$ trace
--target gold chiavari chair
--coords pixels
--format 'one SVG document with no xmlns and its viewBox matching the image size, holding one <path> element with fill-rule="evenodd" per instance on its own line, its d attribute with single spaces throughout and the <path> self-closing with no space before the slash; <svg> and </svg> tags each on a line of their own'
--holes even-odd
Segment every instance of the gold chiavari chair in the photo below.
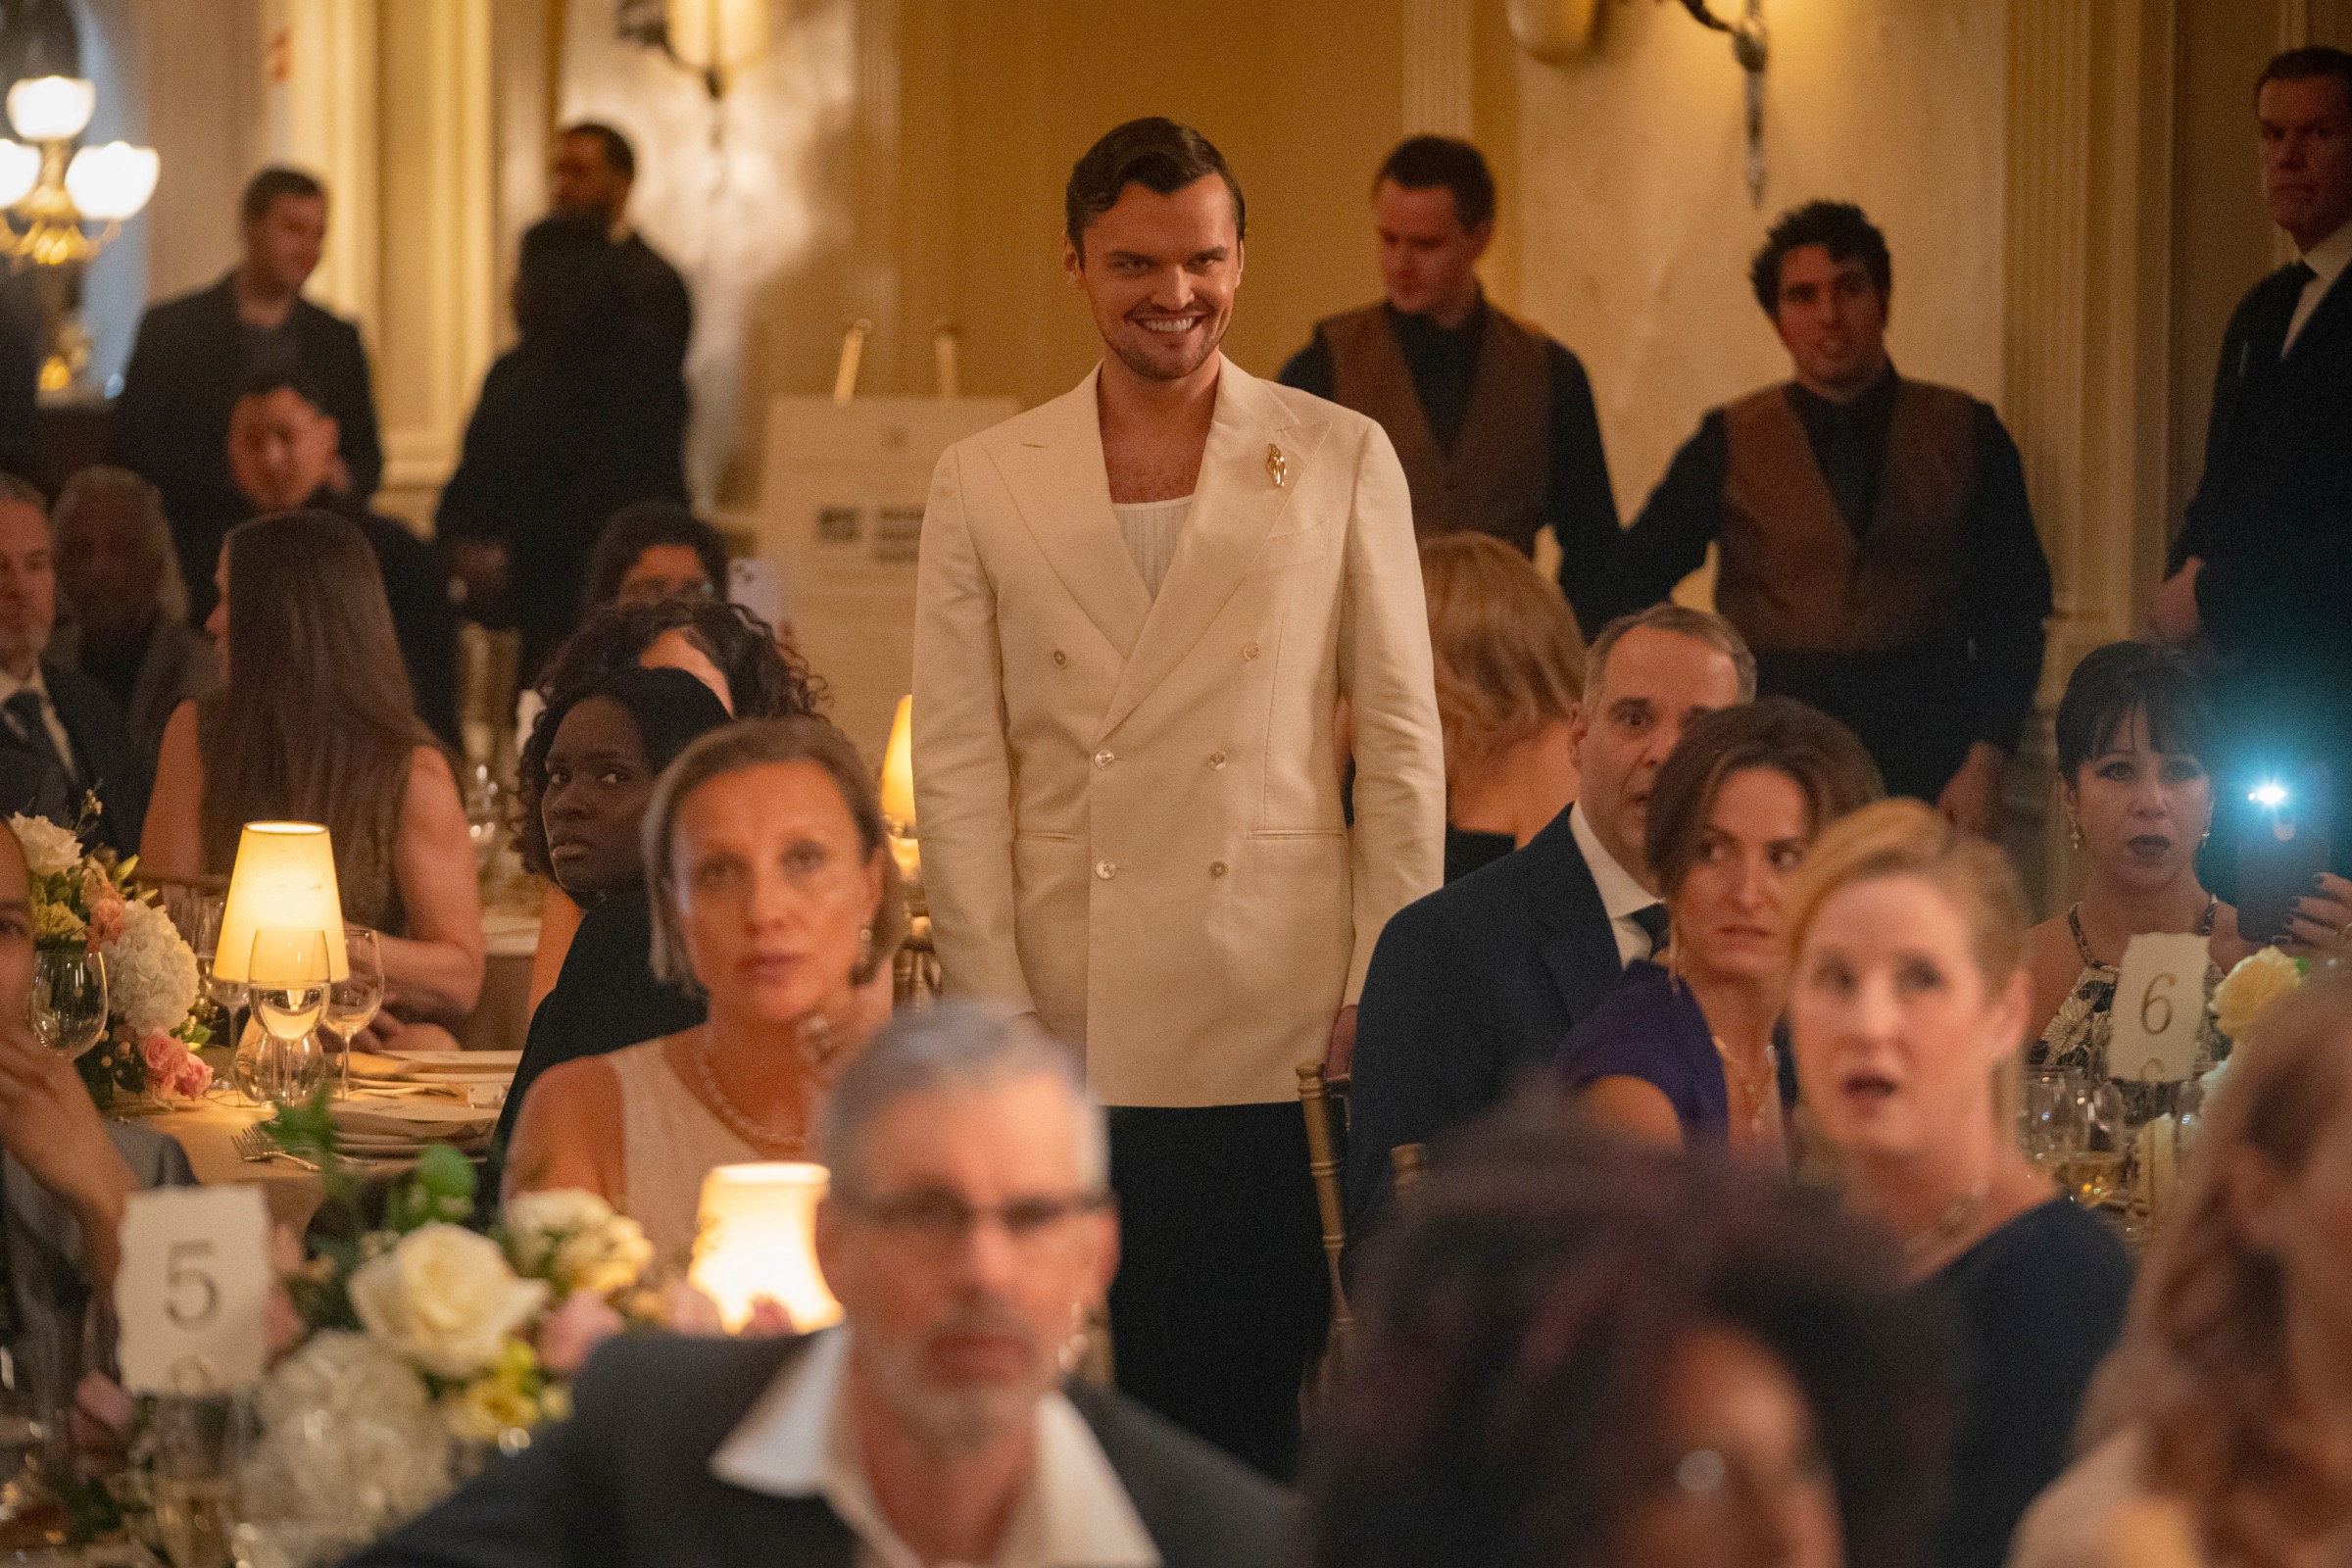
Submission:
<svg viewBox="0 0 2352 1568">
<path fill-rule="evenodd" d="M 1331 1311 L 1326 1351 L 1319 1372 L 1313 1375 L 1313 1383 L 1327 1386 L 1344 1364 L 1348 1344 L 1352 1332 L 1352 1318 L 1347 1304 L 1341 1262 L 1346 1240 L 1345 1207 L 1340 1165 L 1332 1123 L 1332 1088 L 1322 1062 L 1307 1062 L 1297 1067 L 1309 1154 L 1309 1171 L 1316 1191 L 1331 1296 Z"/>
</svg>

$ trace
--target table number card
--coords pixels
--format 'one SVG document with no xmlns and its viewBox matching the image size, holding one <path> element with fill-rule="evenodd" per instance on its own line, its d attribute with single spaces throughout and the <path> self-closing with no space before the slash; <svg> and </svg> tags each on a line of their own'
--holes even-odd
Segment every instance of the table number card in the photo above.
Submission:
<svg viewBox="0 0 2352 1568">
<path fill-rule="evenodd" d="M 2132 937 L 2126 951 L 2111 1010 L 2112 1029 L 2108 1055 L 2109 1073 L 2116 1078 L 2150 1083 L 2187 1080 L 2195 1071 L 2198 1031 L 2206 1009 L 2204 979 L 2210 958 L 2207 939 L 2194 934 L 2146 934 Z"/>
<path fill-rule="evenodd" d="M 116 1284 L 116 1306 L 122 1329 L 120 1359 L 125 1387 L 132 1393 L 171 1395 L 214 1394 L 250 1386 L 262 1377 L 266 1352 L 265 1315 L 270 1282 L 268 1255 L 268 1214 L 264 1195 L 254 1187 L 166 1188 L 130 1196 L 122 1226 L 122 1260 Z"/>
</svg>

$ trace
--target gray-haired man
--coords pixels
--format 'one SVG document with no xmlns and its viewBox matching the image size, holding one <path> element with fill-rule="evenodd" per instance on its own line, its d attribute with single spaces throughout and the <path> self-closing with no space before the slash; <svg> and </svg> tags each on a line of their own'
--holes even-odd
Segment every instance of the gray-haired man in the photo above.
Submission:
<svg viewBox="0 0 2352 1568">
<path fill-rule="evenodd" d="M 764 1561 L 912 1568 L 947 1562 L 1099 1568 L 1271 1565 L 1288 1554 L 1292 1515 L 1284 1493 L 1119 1396 L 1062 1382 L 1063 1354 L 1087 1312 L 1102 1303 L 1118 1253 L 1102 1119 L 1070 1054 L 1026 1025 L 975 1007 L 953 1006 L 897 1019 L 847 1070 L 828 1108 L 823 1135 L 835 1185 L 818 1217 L 819 1260 L 846 1312 L 843 1328 L 797 1340 L 622 1339 L 597 1354 L 575 1388 L 575 1418 L 357 1561 L 365 1567 L 534 1568 Z"/>
</svg>

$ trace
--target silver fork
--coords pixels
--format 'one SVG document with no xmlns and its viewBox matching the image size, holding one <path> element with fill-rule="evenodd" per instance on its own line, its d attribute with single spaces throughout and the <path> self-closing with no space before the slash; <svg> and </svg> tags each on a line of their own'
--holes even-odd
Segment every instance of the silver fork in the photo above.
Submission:
<svg viewBox="0 0 2352 1568">
<path fill-rule="evenodd" d="M 262 1123 L 256 1123 L 232 1134 L 232 1147 L 242 1160 L 249 1162 L 266 1162 L 272 1158 L 282 1158 L 308 1169 L 317 1169 L 315 1163 L 279 1148 Z"/>
</svg>

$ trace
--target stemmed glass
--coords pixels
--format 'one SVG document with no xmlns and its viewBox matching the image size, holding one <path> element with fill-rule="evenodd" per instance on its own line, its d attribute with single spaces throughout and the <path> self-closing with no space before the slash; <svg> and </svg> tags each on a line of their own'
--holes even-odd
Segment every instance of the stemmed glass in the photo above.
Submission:
<svg viewBox="0 0 2352 1568">
<path fill-rule="evenodd" d="M 2056 1174 L 2064 1188 L 2080 1206 L 2094 1210 L 2127 1189 L 2127 1138 L 2123 1095 L 2113 1079 L 2078 1080 L 2069 1105 L 2066 1145 L 2057 1161 Z"/>
<path fill-rule="evenodd" d="M 248 1412 L 238 1398 L 175 1396 L 159 1398 L 154 1414 L 155 1462 L 154 1508 L 156 1525 L 173 1568 L 227 1568 L 233 1559 L 231 1543 L 238 1523 L 238 1478 L 248 1438 Z"/>
<path fill-rule="evenodd" d="M 225 895 L 190 886 L 177 886 L 167 891 L 166 909 L 196 959 L 202 996 L 219 1014 L 218 1018 L 208 1015 L 205 1022 L 220 1024 L 214 1043 L 235 1046 L 233 1030 L 234 1012 L 243 1003 L 243 986 L 217 978 L 215 968 L 219 939 L 225 906 Z"/>
<path fill-rule="evenodd" d="M 107 985 L 104 961 L 99 954 L 78 950 L 39 951 L 27 1006 L 27 1022 L 41 1046 L 70 1059 L 80 1057 L 103 1037 L 108 1014 Z"/>
<path fill-rule="evenodd" d="M 281 1103 L 301 1102 L 317 1087 L 325 1063 L 311 1033 L 318 1024 L 325 1009 L 331 975 L 324 932 L 313 929 L 262 928 L 255 933 L 246 988 L 255 1018 L 262 1024 L 263 1038 L 251 1051 L 240 1041 L 237 1058 L 238 1085 L 252 1098 Z"/>
<path fill-rule="evenodd" d="M 380 1009 L 385 990 L 379 939 L 374 930 L 348 924 L 345 928 L 347 978 L 330 983 L 324 1010 L 324 1027 L 341 1042 L 338 1098 L 349 1098 L 351 1093 L 350 1060 L 355 1039 L 368 1027 Z"/>
</svg>

